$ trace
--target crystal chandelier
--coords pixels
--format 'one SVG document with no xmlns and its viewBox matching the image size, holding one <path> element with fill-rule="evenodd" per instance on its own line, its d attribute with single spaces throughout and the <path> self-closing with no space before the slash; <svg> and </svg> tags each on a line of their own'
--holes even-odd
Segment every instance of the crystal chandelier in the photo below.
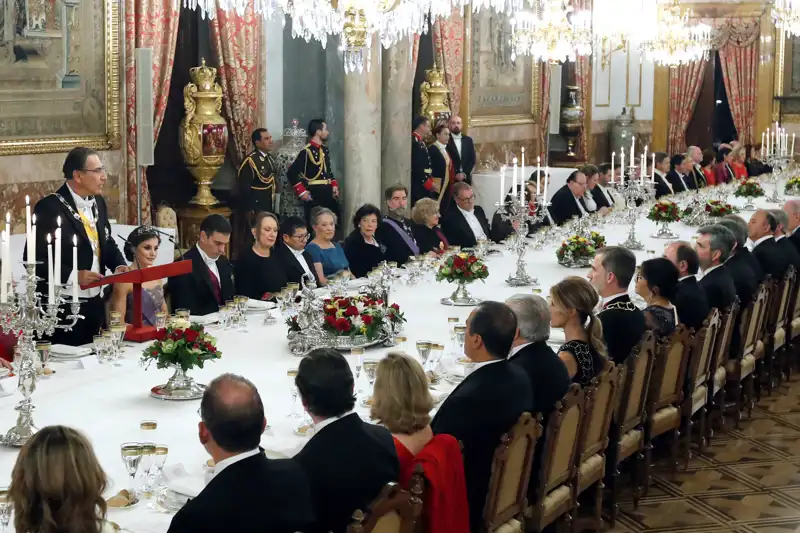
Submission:
<svg viewBox="0 0 800 533">
<path fill-rule="evenodd" d="M 658 17 L 655 38 L 642 43 L 641 48 L 644 53 L 657 64 L 674 67 L 705 57 L 711 46 L 711 29 L 707 24 L 689 22 L 693 14 L 692 9 L 681 10 L 677 0 L 673 0 L 672 5 L 662 10 Z"/>
<path fill-rule="evenodd" d="M 579 56 L 588 55 L 591 51 L 592 38 L 591 31 L 591 15 L 585 12 L 574 12 L 568 0 L 539 0 L 533 2 L 533 11 L 520 11 L 514 14 L 511 21 L 512 31 L 512 59 L 526 55 L 532 56 L 534 60 L 555 63 L 574 60 Z"/>
<path fill-rule="evenodd" d="M 592 17 L 593 46 L 594 52 L 604 70 L 609 67 L 613 53 L 626 49 L 629 43 L 638 45 L 647 38 L 649 32 L 655 27 L 657 18 L 657 0 L 593 0 Z M 633 25 L 630 21 L 636 21 Z"/>
<path fill-rule="evenodd" d="M 800 35 L 800 1 L 796 0 L 774 0 L 774 4 L 772 8 L 772 18 L 777 28 L 786 32 L 788 36 Z"/>
</svg>

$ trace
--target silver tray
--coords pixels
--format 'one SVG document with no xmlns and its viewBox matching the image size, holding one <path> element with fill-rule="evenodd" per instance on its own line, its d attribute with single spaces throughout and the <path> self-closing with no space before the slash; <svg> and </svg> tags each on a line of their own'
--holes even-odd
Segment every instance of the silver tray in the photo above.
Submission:
<svg viewBox="0 0 800 533">
<path fill-rule="evenodd" d="M 155 398 L 163 400 L 176 401 L 187 401 L 201 399 L 205 390 L 206 386 L 201 384 L 195 384 L 195 389 L 190 392 L 187 391 L 185 394 L 177 395 L 168 395 L 163 392 L 167 385 L 168 384 L 156 385 L 151 390 L 150 395 Z"/>
<path fill-rule="evenodd" d="M 337 342 L 338 339 L 334 339 L 335 344 L 333 346 L 336 350 L 341 351 L 348 352 L 355 348 L 368 348 L 382 343 L 388 338 L 384 336 L 380 336 L 374 339 L 374 340 L 359 344 L 343 343 Z"/>
</svg>

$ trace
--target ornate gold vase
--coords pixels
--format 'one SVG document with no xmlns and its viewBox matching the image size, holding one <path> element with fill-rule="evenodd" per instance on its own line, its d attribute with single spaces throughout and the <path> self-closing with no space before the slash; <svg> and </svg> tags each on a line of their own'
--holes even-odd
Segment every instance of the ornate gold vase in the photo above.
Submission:
<svg viewBox="0 0 800 533">
<path fill-rule="evenodd" d="M 567 157 L 576 157 L 575 148 L 577 137 L 579 136 L 581 127 L 583 122 L 584 110 L 579 103 L 580 88 L 577 86 L 565 86 L 566 91 L 565 98 L 562 104 L 560 115 L 560 135 L 565 139 L 567 146 Z"/>
<path fill-rule="evenodd" d="M 228 140 L 228 132 L 225 119 L 220 115 L 222 104 L 222 90 L 219 84 L 215 81 L 217 69 L 206 66 L 204 58 L 200 66 L 190 69 L 191 82 L 184 87 L 184 104 L 186 115 L 181 123 L 179 135 L 180 147 L 185 161 L 197 184 L 197 194 L 191 199 L 190 203 L 201 206 L 212 206 L 220 203 L 211 192 L 211 185 L 217 172 L 224 162 Z"/>
<path fill-rule="evenodd" d="M 449 92 L 444 82 L 444 71 L 436 67 L 425 71 L 426 79 L 420 86 L 421 114 L 429 119 L 432 125 L 441 119 L 448 119 L 451 115 L 451 111 L 448 105 L 448 96 Z"/>
</svg>

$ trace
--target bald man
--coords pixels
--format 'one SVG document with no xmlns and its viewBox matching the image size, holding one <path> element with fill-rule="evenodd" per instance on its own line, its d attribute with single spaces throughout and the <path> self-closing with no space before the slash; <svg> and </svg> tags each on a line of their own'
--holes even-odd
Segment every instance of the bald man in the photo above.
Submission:
<svg viewBox="0 0 800 533">
<path fill-rule="evenodd" d="M 471 175 L 476 162 L 476 155 L 473 141 L 471 137 L 462 134 L 463 124 L 461 117 L 454 115 L 449 118 L 448 127 L 450 133 L 450 137 L 446 148 L 454 165 L 456 181 L 464 181 L 469 184 L 472 184 Z"/>
<path fill-rule="evenodd" d="M 687 161 L 687 166 L 691 165 L 690 174 L 694 179 L 694 180 L 698 189 L 699 188 L 707 186 L 706 180 L 700 164 L 702 162 L 703 156 L 702 150 L 696 146 L 690 146 L 687 151 L 687 157 L 689 161 Z"/>
<path fill-rule="evenodd" d="M 800 200 L 789 200 L 784 204 L 783 209 L 786 214 L 787 214 L 788 220 L 786 231 L 787 238 L 800 250 L 800 232 L 797 231 L 800 226 Z"/>
</svg>

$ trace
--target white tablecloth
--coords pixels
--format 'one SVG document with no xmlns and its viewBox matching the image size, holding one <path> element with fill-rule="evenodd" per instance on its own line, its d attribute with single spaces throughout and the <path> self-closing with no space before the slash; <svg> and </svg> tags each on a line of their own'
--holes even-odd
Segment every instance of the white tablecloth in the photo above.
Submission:
<svg viewBox="0 0 800 533">
<path fill-rule="evenodd" d="M 204 463 L 208 457 L 197 438 L 199 401 L 168 402 L 155 399 L 149 396 L 150 388 L 167 381 L 170 371 L 142 368 L 138 361 L 142 346 L 127 348 L 121 366 L 104 365 L 88 370 L 73 369 L 66 363 L 51 363 L 57 374 L 38 383 L 33 399 L 36 406 L 35 421 L 39 427 L 54 424 L 65 424 L 79 429 L 90 437 L 102 466 L 113 480 L 109 495 L 127 486 L 127 477 L 118 451 L 122 442 L 147 439 L 170 445 L 168 465 L 182 464 L 190 474 L 202 479 Z M 247 332 L 214 330 L 223 358 L 190 373 L 198 382 L 207 383 L 220 373 L 231 372 L 247 376 L 259 388 L 271 428 L 263 435 L 262 445 L 271 457 L 291 456 L 304 445 L 305 439 L 291 433 L 298 421 L 290 419 L 292 378 L 287 377 L 287 370 L 296 368 L 299 360 L 288 352 L 284 325 L 262 326 L 263 315 L 250 315 Z M 413 287 L 397 286 L 391 296 L 403 309 L 408 320 L 405 330 L 408 337 L 407 352 L 415 354 L 414 342 L 423 339 L 448 344 L 448 317 L 456 317 L 463 323 L 471 308 L 442 306 L 438 300 L 453 292 L 453 286 L 443 283 L 427 282 Z M 488 258 L 490 275 L 485 283 L 474 283 L 468 288 L 475 297 L 502 300 L 516 293 L 530 293 L 531 288 L 511 288 L 503 282 L 515 267 L 514 256 L 503 250 L 503 256 Z M 133 509 L 109 511 L 109 519 L 137 533 L 162 533 L 167 530 L 171 515 L 152 509 L 146 500 Z M 529 251 L 526 257 L 530 272 L 539 278 L 542 296 L 546 296 L 551 285 L 568 275 L 586 275 L 587 269 L 570 269 L 557 265 L 552 246 L 542 251 Z M 653 223 L 643 218 L 637 225 L 638 238 L 645 243 L 645 250 L 636 254 L 640 261 L 647 258 L 647 249 L 660 255 L 666 242 L 650 238 L 657 228 Z M 21 396 L 15 394 L 0 398 L 0 432 L 14 425 L 16 414 L 13 407 Z M 8 480 L 18 452 L 14 449 L 0 448 L 0 486 Z M 599 229 L 610 245 L 620 243 L 627 236 L 627 226 L 607 226 Z M 146 438 L 139 428 L 139 421 L 147 419 L 157 420 L 159 428 Z M 678 223 L 673 226 L 683 239 L 690 239 L 697 229 Z M 387 347 L 367 350 L 366 356 L 379 358 L 388 352 Z M 359 407 L 360 414 L 366 418 L 366 410 Z"/>
<path fill-rule="evenodd" d="M 497 205 L 503 199 L 512 185 L 512 177 L 510 171 L 507 171 L 505 185 L 506 191 L 501 195 L 500 189 L 501 183 L 500 171 L 487 172 L 477 173 L 472 175 L 472 185 L 478 197 L 476 203 L 482 207 L 487 216 L 490 220 L 496 210 Z M 552 198 L 553 194 L 565 184 L 568 176 L 577 169 L 572 168 L 550 167 L 549 172 L 551 180 L 548 190 L 548 200 Z M 526 166 L 526 172 L 525 181 L 537 168 Z"/>
</svg>

